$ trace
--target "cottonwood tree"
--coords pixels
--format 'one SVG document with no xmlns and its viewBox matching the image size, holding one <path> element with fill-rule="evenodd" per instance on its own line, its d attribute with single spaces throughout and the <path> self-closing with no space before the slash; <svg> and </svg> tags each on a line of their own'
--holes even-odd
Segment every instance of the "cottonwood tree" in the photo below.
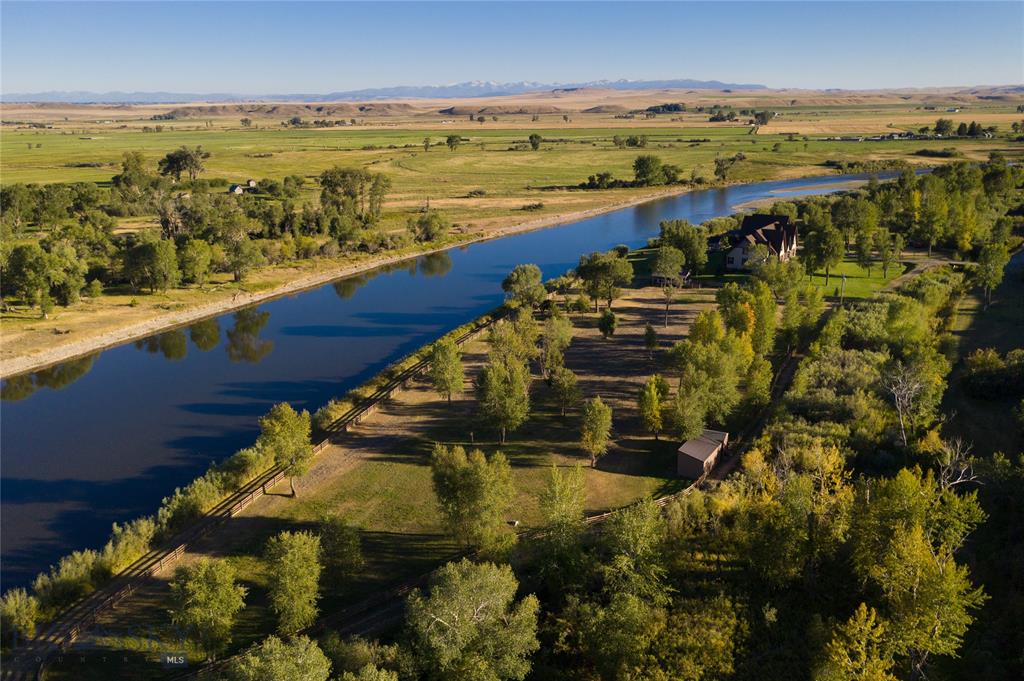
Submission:
<svg viewBox="0 0 1024 681">
<path fill-rule="evenodd" d="M 645 327 L 644 338 L 644 345 L 648 352 L 649 359 L 653 359 L 653 354 L 658 346 L 658 337 L 657 332 L 651 323 L 647 323 Z"/>
<path fill-rule="evenodd" d="M 494 681 L 522 681 L 531 670 L 530 655 L 540 647 L 537 638 L 538 599 L 531 594 L 516 602 L 517 581 L 509 566 L 489 563 L 475 564 L 463 558 L 459 563 L 450 563 L 439 569 L 432 578 L 429 592 L 416 591 L 407 599 L 406 622 L 411 646 L 418 664 L 428 678 L 447 679 L 484 679 Z"/>
<path fill-rule="evenodd" d="M 514 538 L 506 522 L 515 494 L 508 459 L 499 451 L 488 459 L 479 448 L 468 453 L 460 446 L 447 447 L 439 443 L 434 448 L 431 457 L 431 466 L 433 486 L 446 528 L 462 545 L 498 555 L 509 547 Z"/>
<path fill-rule="evenodd" d="M 707 409 L 703 406 L 701 397 L 694 391 L 679 391 L 671 403 L 667 420 L 673 435 L 684 441 L 697 437 L 704 432 Z"/>
<path fill-rule="evenodd" d="M 542 365 L 546 376 L 550 379 L 554 371 L 564 365 L 564 353 L 571 343 L 573 336 L 573 326 L 571 320 L 556 308 L 545 321 L 541 335 Z"/>
<path fill-rule="evenodd" d="M 461 136 L 457 135 L 449 135 L 446 139 L 446 144 L 451 151 L 455 151 L 458 147 L 461 142 Z"/>
<path fill-rule="evenodd" d="M 877 614 L 876 610 L 862 602 L 848 620 L 834 628 L 831 640 L 826 644 L 823 662 L 815 677 L 821 681 L 896 681 L 897 677 L 890 672 L 894 664 L 892 648 L 886 638 L 886 624 Z"/>
<path fill-rule="evenodd" d="M 461 394 L 464 386 L 464 369 L 461 356 L 461 350 L 453 339 L 446 337 L 439 340 L 433 345 L 429 359 L 430 365 L 430 375 L 435 391 L 450 403 L 453 395 Z"/>
<path fill-rule="evenodd" d="M 882 386 L 890 394 L 899 419 L 901 439 L 904 447 L 908 447 L 908 421 L 914 410 L 916 401 L 923 391 L 925 386 L 918 372 L 911 367 L 897 361 L 882 375 Z"/>
<path fill-rule="evenodd" d="M 826 275 L 825 286 L 829 285 L 831 269 L 840 264 L 844 253 L 844 245 L 841 232 L 833 227 L 823 225 L 805 235 L 804 240 L 804 257 L 809 274 L 818 269 L 823 269 Z"/>
<path fill-rule="evenodd" d="M 138 290 L 143 285 L 148 286 L 151 292 L 164 291 L 177 285 L 181 278 L 175 246 L 172 241 L 161 239 L 145 241 L 127 250 L 125 254 L 124 267 L 125 275 L 134 289 Z"/>
<path fill-rule="evenodd" d="M 561 367 L 554 370 L 550 375 L 551 386 L 557 403 L 559 406 L 561 415 L 565 416 L 566 410 L 575 406 L 580 401 L 580 391 L 578 387 L 578 381 L 575 373 L 565 367 Z"/>
<path fill-rule="evenodd" d="M 586 526 L 585 515 L 586 492 L 584 474 L 580 464 L 563 470 L 555 465 L 551 466 L 547 483 L 540 493 L 538 499 L 545 532 L 538 538 L 542 546 L 538 554 L 540 558 L 540 573 L 547 582 L 552 594 L 562 594 L 565 586 L 576 582 L 584 566 L 584 556 L 581 538 Z"/>
<path fill-rule="evenodd" d="M 669 220 L 660 222 L 660 243 L 679 249 L 684 255 L 684 267 L 694 276 L 702 272 L 707 263 L 708 257 L 707 251 L 708 229 L 703 226 L 695 226 L 686 220 Z"/>
<path fill-rule="evenodd" d="M 506 303 L 509 307 L 531 309 L 539 306 L 547 298 L 547 292 L 542 283 L 542 274 L 540 268 L 534 264 L 522 264 L 515 267 L 512 271 L 502 282 L 502 288 L 506 295 Z"/>
<path fill-rule="evenodd" d="M 229 681 L 279 681 L 285 679 L 289 681 L 327 681 L 330 677 L 331 663 L 316 642 L 303 635 L 294 637 L 285 641 L 273 635 L 254 645 L 232 660 L 227 669 Z"/>
<path fill-rule="evenodd" d="M 451 227 L 450 221 L 436 210 L 427 210 L 414 217 L 410 217 L 407 223 L 407 228 L 417 242 L 424 243 L 439 240 L 447 234 Z"/>
<path fill-rule="evenodd" d="M 531 147 L 533 151 L 538 151 L 543 140 L 542 136 L 536 133 L 534 133 L 529 136 L 529 142 Z"/>
<path fill-rule="evenodd" d="M 612 425 L 612 409 L 601 400 L 599 395 L 585 402 L 581 415 L 580 436 L 580 446 L 590 457 L 592 467 L 596 467 L 597 459 L 607 453 Z"/>
<path fill-rule="evenodd" d="M 985 309 L 990 305 L 992 291 L 999 286 L 1003 279 L 1006 266 L 1009 262 L 1009 253 L 1006 244 L 1001 242 L 989 242 L 982 248 L 978 258 L 978 263 L 975 276 L 978 283 L 983 289 L 985 293 Z"/>
<path fill-rule="evenodd" d="M 308 472 L 313 456 L 313 450 L 311 442 L 311 418 L 308 411 L 297 412 L 287 403 L 277 403 L 259 422 L 261 433 L 257 441 L 257 446 L 273 453 L 275 464 L 281 467 L 289 478 L 292 497 L 296 496 L 294 480 Z"/>
<path fill-rule="evenodd" d="M 525 362 L 512 360 L 503 361 L 494 358 L 481 370 L 476 379 L 476 391 L 479 408 L 484 418 L 496 426 L 499 430 L 501 443 L 505 442 L 508 431 L 513 431 L 524 423 L 529 414 L 530 404 L 529 391 L 530 375 Z"/>
<path fill-rule="evenodd" d="M 654 435 L 657 440 L 664 427 L 664 417 L 663 413 L 664 403 L 668 398 L 669 388 L 667 381 L 656 373 L 648 379 L 642 387 L 639 396 L 639 409 L 641 421 L 645 430 Z"/>
<path fill-rule="evenodd" d="M 661 280 L 663 294 L 665 298 L 665 327 L 668 327 L 670 306 L 682 282 L 682 270 L 686 263 L 685 257 L 682 251 L 672 246 L 663 245 L 657 251 L 652 269 L 652 273 Z"/>
<path fill-rule="evenodd" d="M 172 605 L 171 618 L 174 624 L 186 630 L 209 655 L 215 656 L 224 650 L 230 642 L 237 614 L 243 607 L 247 589 L 235 583 L 235 570 L 228 561 L 203 559 L 195 563 L 177 568 L 174 579 L 170 583 Z"/>
<path fill-rule="evenodd" d="M 290 635 L 308 626 L 315 620 L 318 613 L 317 603 L 320 597 L 320 575 L 322 570 L 320 537 L 304 531 L 296 532 L 285 531 L 269 539 L 266 550 L 266 558 L 270 574 L 269 595 L 271 607 L 278 619 L 277 629 L 280 634 Z"/>
<path fill-rule="evenodd" d="M 199 174 L 204 171 L 203 160 L 210 157 L 210 153 L 202 151 L 200 145 L 193 149 L 183 146 L 177 150 L 169 153 L 157 163 L 160 175 L 171 175 L 179 182 L 182 174 L 187 174 L 190 180 L 194 182 Z"/>
<path fill-rule="evenodd" d="M 607 300 L 609 309 L 615 298 L 619 296 L 621 292 L 620 287 L 630 284 L 633 278 L 633 267 L 629 261 L 613 252 L 607 253 L 593 253 L 587 256 L 582 256 L 576 269 L 576 274 L 583 283 L 583 290 L 591 297 L 596 312 L 600 298 Z"/>
<path fill-rule="evenodd" d="M 200 239 L 189 239 L 183 244 L 177 253 L 181 275 L 181 280 L 186 283 L 193 283 L 203 286 L 209 274 L 212 260 L 212 249 L 208 242 Z"/>
</svg>

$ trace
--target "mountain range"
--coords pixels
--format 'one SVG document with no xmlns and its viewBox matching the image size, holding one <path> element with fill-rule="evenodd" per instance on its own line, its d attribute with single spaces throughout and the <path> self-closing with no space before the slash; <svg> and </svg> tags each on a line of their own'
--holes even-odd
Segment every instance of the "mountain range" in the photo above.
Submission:
<svg viewBox="0 0 1024 681">
<path fill-rule="evenodd" d="M 273 94 L 253 95 L 226 93 L 129 92 L 53 91 L 26 93 L 12 93 L 0 95 L 0 100 L 7 102 L 101 103 L 140 104 L 206 102 L 285 101 L 319 102 L 338 101 L 361 101 L 387 99 L 422 98 L 436 99 L 485 97 L 520 94 L 530 92 L 595 88 L 622 90 L 689 89 L 740 90 L 766 89 L 765 85 L 728 83 L 714 80 L 708 81 L 689 79 L 645 80 L 631 80 L 621 79 L 566 83 L 470 81 L 446 85 L 400 86 L 341 91 L 324 94 Z"/>
</svg>

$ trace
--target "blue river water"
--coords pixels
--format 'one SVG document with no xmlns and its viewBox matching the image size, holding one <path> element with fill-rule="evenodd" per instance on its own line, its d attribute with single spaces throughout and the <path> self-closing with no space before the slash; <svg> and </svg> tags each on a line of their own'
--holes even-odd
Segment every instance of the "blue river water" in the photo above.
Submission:
<svg viewBox="0 0 1024 681">
<path fill-rule="evenodd" d="M 212 463 L 251 443 L 257 435 L 257 418 L 281 400 L 312 411 L 410 352 L 501 303 L 501 280 L 517 263 L 538 263 L 546 278 L 566 272 L 582 254 L 623 244 L 638 247 L 657 234 L 661 220 L 683 218 L 695 223 L 734 212 L 736 206 L 750 201 L 832 191 L 861 176 L 836 176 L 761 183 L 699 191 L 656 200 L 565 225 L 492 240 L 376 270 L 111 349 L 43 371 L 6 379 L 0 409 L 0 564 L 2 588 L 21 585 L 71 550 L 103 545 L 112 524 L 155 511 L 163 497 L 203 472 Z"/>
</svg>

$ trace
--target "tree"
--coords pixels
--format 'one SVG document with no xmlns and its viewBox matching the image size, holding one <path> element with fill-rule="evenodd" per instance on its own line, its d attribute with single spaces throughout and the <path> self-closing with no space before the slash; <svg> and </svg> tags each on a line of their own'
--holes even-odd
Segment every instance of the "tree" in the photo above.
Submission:
<svg viewBox="0 0 1024 681">
<path fill-rule="evenodd" d="M 208 277 L 212 258 L 212 250 L 209 244 L 205 241 L 197 239 L 190 239 L 182 245 L 178 252 L 179 267 L 182 281 L 189 283 L 195 283 L 202 286 Z"/>
<path fill-rule="evenodd" d="M 653 358 L 653 354 L 658 346 L 658 336 L 654 327 L 648 322 L 645 327 L 644 340 L 644 345 L 649 354 L 649 358 Z"/>
<path fill-rule="evenodd" d="M 650 186 L 664 184 L 665 180 L 664 172 L 661 159 L 656 155 L 641 155 L 636 158 L 633 165 L 635 180 L 635 184 L 639 186 Z"/>
<path fill-rule="evenodd" d="M 580 398 L 580 392 L 577 383 L 577 377 L 571 370 L 565 367 L 560 367 L 552 372 L 550 377 L 552 389 L 560 409 L 561 415 L 565 416 L 566 410 L 576 405 Z"/>
<path fill-rule="evenodd" d="M 57 276 L 52 258 L 36 243 L 15 246 L 12 250 L 4 274 L 4 285 L 13 289 L 25 304 L 34 306 L 40 303 L 44 295 L 49 293 L 51 284 Z"/>
<path fill-rule="evenodd" d="M 899 255 L 896 250 L 896 245 L 893 234 L 885 229 L 879 229 L 875 234 L 875 247 L 883 272 L 883 278 L 887 278 L 888 269 L 899 262 Z"/>
<path fill-rule="evenodd" d="M 235 583 L 235 571 L 232 565 L 225 560 L 204 560 L 177 568 L 174 578 L 170 584 L 172 604 L 171 619 L 176 625 L 185 629 L 201 646 L 208 654 L 215 655 L 224 650 L 230 641 L 237 613 L 243 608 L 247 588 Z"/>
<path fill-rule="evenodd" d="M 135 289 L 142 285 L 147 285 L 152 292 L 163 291 L 178 284 L 181 278 L 174 242 L 168 240 L 161 239 L 142 243 L 133 247 L 126 253 L 125 264 L 125 273 Z"/>
<path fill-rule="evenodd" d="M 228 668 L 228 680 L 233 681 L 279 681 L 285 679 L 289 681 L 327 681 L 331 671 L 331 663 L 316 642 L 303 635 L 291 638 L 287 643 L 273 634 L 232 660 Z"/>
<path fill-rule="evenodd" d="M 273 453 L 275 465 L 280 466 L 289 477 L 292 497 L 296 496 L 294 482 L 295 478 L 303 475 L 308 471 L 313 455 L 311 440 L 311 419 L 308 411 L 296 412 L 287 402 L 275 404 L 259 422 L 261 433 L 257 441 L 257 447 Z"/>
<path fill-rule="evenodd" d="M 982 248 L 978 258 L 978 262 L 975 277 L 978 283 L 985 292 L 986 309 L 991 302 L 992 291 L 999 286 L 1003 279 L 1005 269 L 1009 261 L 1009 253 L 1005 242 L 989 242 Z"/>
<path fill-rule="evenodd" d="M 489 460 L 479 448 L 468 453 L 460 446 L 447 447 L 439 443 L 434 448 L 431 457 L 431 466 L 433 486 L 446 528 L 461 544 L 497 554 L 502 552 L 514 539 L 506 523 L 515 494 L 508 459 L 498 451 Z"/>
<path fill-rule="evenodd" d="M 411 645 L 427 679 L 478 679 L 482 681 L 523 680 L 530 670 L 529 656 L 540 647 L 537 638 L 537 619 L 539 604 L 535 596 L 529 595 L 516 602 L 515 597 L 518 585 L 511 568 L 490 563 L 475 564 L 463 558 L 459 563 L 450 563 L 439 569 L 432 578 L 429 595 L 417 590 L 408 599 L 406 620 Z"/>
<path fill-rule="evenodd" d="M 652 271 L 653 275 L 661 280 L 663 293 L 665 298 L 665 327 L 668 327 L 670 306 L 681 283 L 682 270 L 686 262 L 685 257 L 682 251 L 672 246 L 662 245 L 657 251 Z"/>
<path fill-rule="evenodd" d="M 604 338 L 606 339 L 613 335 L 616 329 L 617 323 L 616 315 L 609 309 L 605 309 L 602 313 L 598 320 L 598 328 Z"/>
<path fill-rule="evenodd" d="M 270 575 L 269 594 L 270 604 L 278 619 L 277 631 L 282 634 L 291 635 L 313 623 L 318 613 L 317 602 L 320 596 L 320 575 L 322 570 L 320 537 L 304 531 L 296 532 L 284 531 L 268 540 L 266 555 Z"/>
<path fill-rule="evenodd" d="M 538 151 L 543 140 L 542 136 L 536 133 L 534 133 L 529 136 L 529 142 L 531 147 L 533 151 Z"/>
<path fill-rule="evenodd" d="M 607 253 L 593 253 L 588 256 L 582 256 L 576 269 L 576 274 L 583 282 L 583 289 L 592 298 L 596 311 L 599 299 L 607 299 L 609 309 L 612 302 L 620 293 L 620 287 L 630 284 L 633 278 L 633 268 L 631 263 L 613 252 Z"/>
<path fill-rule="evenodd" d="M 694 226 L 686 220 L 668 220 L 660 222 L 660 242 L 664 245 L 672 246 L 682 251 L 684 259 L 684 267 L 687 267 L 691 274 L 696 275 L 702 272 L 707 263 L 708 257 L 708 230 L 703 226 Z"/>
<path fill-rule="evenodd" d="M 855 242 L 855 254 L 858 265 L 866 271 L 868 277 L 870 277 L 872 263 L 873 249 L 875 241 L 873 233 L 863 230 L 857 232 Z"/>
<path fill-rule="evenodd" d="M 777 308 L 775 296 L 767 284 L 759 280 L 755 280 L 750 286 L 749 291 L 751 296 L 750 303 L 754 318 L 754 325 L 751 337 L 752 346 L 755 353 L 759 355 L 767 355 L 773 350 L 777 324 Z"/>
<path fill-rule="evenodd" d="M 562 593 L 566 585 L 575 583 L 583 567 L 584 556 L 580 540 L 586 526 L 585 513 L 586 486 L 582 468 L 578 464 L 564 471 L 557 466 L 552 464 L 547 482 L 538 499 L 545 532 L 539 537 L 542 547 L 538 554 L 541 563 L 540 571 L 551 587 L 551 592 L 555 594 Z"/>
<path fill-rule="evenodd" d="M 464 384 L 464 370 L 461 357 L 461 350 L 452 338 L 446 337 L 436 342 L 432 347 L 430 358 L 430 374 L 433 385 L 437 393 L 451 403 L 453 394 L 461 394 Z"/>
<path fill-rule="evenodd" d="M 429 152 L 430 147 L 431 145 L 431 141 L 430 137 L 425 137 L 423 140 L 423 148 L 425 152 Z"/>
<path fill-rule="evenodd" d="M 203 161 L 211 155 L 207 152 L 203 152 L 199 146 L 193 149 L 183 146 L 181 148 L 169 153 L 157 163 L 160 175 L 173 175 L 176 181 L 180 181 L 182 173 L 187 174 L 193 183 L 199 174 L 204 170 Z"/>
<path fill-rule="evenodd" d="M 28 594 L 25 588 L 12 588 L 5 592 L 0 600 L 0 639 L 4 646 L 15 647 L 23 641 L 33 638 L 36 632 L 36 624 L 39 617 L 39 603 L 36 597 Z"/>
<path fill-rule="evenodd" d="M 421 213 L 416 218 L 409 218 L 407 225 L 408 229 L 416 241 L 423 243 L 439 240 L 447 234 L 451 227 L 450 221 L 438 211 L 428 210 Z"/>
<path fill-rule="evenodd" d="M 947 137 L 953 134 L 954 130 L 954 122 L 949 119 L 940 118 L 936 120 L 934 127 L 934 132 L 936 136 L 940 136 Z"/>
<path fill-rule="evenodd" d="M 908 426 L 907 422 L 914 410 L 915 404 L 925 387 L 923 380 L 915 369 L 897 361 L 882 376 L 882 386 L 891 396 L 899 419 L 901 439 L 904 447 L 908 446 Z"/>
<path fill-rule="evenodd" d="M 699 396 L 692 392 L 684 392 L 680 391 L 676 396 L 671 405 L 668 421 L 674 435 L 684 441 L 697 437 L 703 433 L 705 427 L 706 409 L 702 404 Z"/>
<path fill-rule="evenodd" d="M 807 269 L 811 272 L 819 268 L 824 269 L 826 277 L 825 285 L 827 289 L 830 279 L 830 270 L 841 262 L 844 252 L 842 233 L 838 230 L 829 226 L 820 228 L 806 235 L 804 241 L 805 256 L 809 261 Z"/>
<path fill-rule="evenodd" d="M 476 389 L 479 407 L 484 417 L 495 425 L 500 430 L 500 442 L 505 443 L 507 431 L 516 429 L 525 421 L 529 413 L 530 402 L 529 397 L 529 370 L 523 361 L 497 361 L 493 359 L 481 370 L 476 380 Z"/>
<path fill-rule="evenodd" d="M 655 374 L 648 379 L 641 388 L 639 396 L 639 409 L 641 421 L 645 430 L 654 435 L 657 440 L 664 426 L 663 419 L 663 402 L 668 396 L 668 383 L 659 375 Z"/>
<path fill-rule="evenodd" d="M 228 267 L 233 274 L 234 282 L 242 282 L 250 271 L 264 264 L 265 259 L 258 245 L 246 236 L 231 243 L 227 250 L 227 261 Z"/>
<path fill-rule="evenodd" d="M 919 219 L 915 231 L 917 237 L 928 244 L 928 255 L 930 256 L 934 245 L 939 241 L 945 231 L 949 214 L 949 205 L 946 186 L 942 178 L 929 174 L 921 177 L 919 184 L 921 206 Z"/>
<path fill-rule="evenodd" d="M 612 409 L 601 400 L 599 395 L 585 402 L 581 415 L 580 436 L 580 446 L 590 457 L 592 467 L 596 467 L 597 460 L 607 452 L 612 426 Z"/>
<path fill-rule="evenodd" d="M 848 621 L 835 627 L 831 639 L 825 649 L 825 658 L 822 666 L 815 678 L 821 681 L 896 681 L 896 677 L 890 671 L 893 665 L 893 653 L 886 640 L 886 625 L 877 615 L 876 611 L 862 602 Z"/>
<path fill-rule="evenodd" d="M 751 405 L 758 407 L 767 405 L 770 400 L 773 375 L 771 363 L 762 356 L 755 356 L 751 363 L 746 375 L 746 398 Z"/>
<path fill-rule="evenodd" d="M 573 336 L 573 326 L 571 320 L 556 308 L 555 308 L 544 323 L 541 340 L 542 354 L 542 363 L 545 373 L 550 381 L 553 372 L 564 365 L 564 353 L 571 343 Z"/>
<path fill-rule="evenodd" d="M 251 127 L 252 123 L 252 119 L 251 119 L 247 117 L 240 119 L 240 121 L 241 126 L 246 128 Z"/>
<path fill-rule="evenodd" d="M 461 136 L 457 135 L 449 135 L 446 139 L 446 144 L 451 151 L 455 151 L 461 142 Z"/>
<path fill-rule="evenodd" d="M 542 274 L 540 268 L 534 264 L 522 264 L 515 267 L 512 271 L 502 282 L 502 288 L 506 295 L 506 304 L 513 308 L 521 307 L 531 309 L 539 306 L 547 298 L 547 293 L 542 282 Z"/>
</svg>

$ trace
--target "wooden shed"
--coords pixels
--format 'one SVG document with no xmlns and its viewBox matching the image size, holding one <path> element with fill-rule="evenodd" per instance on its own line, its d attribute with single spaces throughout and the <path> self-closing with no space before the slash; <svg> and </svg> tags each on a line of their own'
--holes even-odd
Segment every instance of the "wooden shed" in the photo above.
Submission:
<svg viewBox="0 0 1024 681">
<path fill-rule="evenodd" d="M 677 451 L 677 474 L 681 477 L 696 479 L 712 469 L 720 453 L 727 447 L 729 437 L 727 432 L 706 429 L 699 437 L 688 440 L 681 445 Z"/>
</svg>

